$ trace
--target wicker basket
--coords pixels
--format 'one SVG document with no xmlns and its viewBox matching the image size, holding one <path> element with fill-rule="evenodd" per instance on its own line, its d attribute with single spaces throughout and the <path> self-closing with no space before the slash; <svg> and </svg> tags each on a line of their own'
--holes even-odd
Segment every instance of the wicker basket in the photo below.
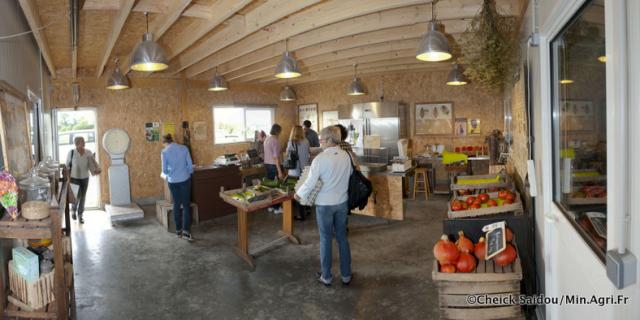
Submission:
<svg viewBox="0 0 640 320">
<path fill-rule="evenodd" d="M 28 201 L 22 204 L 22 209 L 21 213 L 24 218 L 30 220 L 40 220 L 49 217 L 50 213 L 49 211 L 50 209 L 49 203 L 44 201 Z"/>
<path fill-rule="evenodd" d="M 54 271 L 49 272 L 45 275 L 41 275 L 38 280 L 32 283 L 28 283 L 21 275 L 13 270 L 13 261 L 11 260 L 8 267 L 9 271 L 9 286 L 13 296 L 26 305 L 34 309 L 42 308 L 55 300 L 54 291 Z"/>
</svg>

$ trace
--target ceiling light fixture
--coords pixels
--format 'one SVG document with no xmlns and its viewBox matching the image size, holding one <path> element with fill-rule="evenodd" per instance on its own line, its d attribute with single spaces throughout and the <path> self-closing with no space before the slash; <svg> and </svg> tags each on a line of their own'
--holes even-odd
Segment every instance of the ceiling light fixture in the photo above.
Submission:
<svg viewBox="0 0 640 320">
<path fill-rule="evenodd" d="M 362 84 L 360 80 L 356 75 L 357 68 L 357 64 L 353 64 L 354 70 L 354 75 L 353 79 L 348 88 L 347 95 L 354 96 L 364 95 L 365 91 Z"/>
<path fill-rule="evenodd" d="M 442 61 L 450 59 L 452 56 L 450 49 L 448 40 L 445 35 L 437 30 L 437 23 L 435 19 L 435 9 L 434 5 L 438 2 L 435 0 L 431 1 L 432 18 L 429 23 L 427 32 L 423 38 L 416 56 L 417 60 L 432 62 Z"/>
<path fill-rule="evenodd" d="M 301 75 L 297 62 L 293 56 L 292 56 L 288 50 L 288 41 L 289 40 L 285 39 L 285 51 L 281 59 L 276 66 L 275 71 L 275 77 L 284 79 L 300 77 Z"/>
<path fill-rule="evenodd" d="M 153 41 L 153 34 L 149 33 L 148 26 L 148 12 L 145 12 L 146 24 L 146 31 L 143 36 L 143 41 L 137 46 L 133 52 L 131 62 L 131 69 L 136 71 L 151 72 L 161 71 L 168 68 L 168 62 L 163 49 L 157 42 Z"/>
<path fill-rule="evenodd" d="M 223 91 L 228 90 L 228 86 L 226 80 L 221 76 L 218 73 L 217 66 L 215 69 L 215 73 L 213 77 L 209 82 L 208 91 Z"/>
<path fill-rule="evenodd" d="M 280 93 L 280 100 L 283 101 L 292 101 L 296 100 L 297 97 L 295 91 L 287 85 L 285 85 Z"/>
<path fill-rule="evenodd" d="M 121 73 L 119 65 L 119 59 L 115 57 L 115 67 L 110 77 L 107 82 L 107 89 L 114 90 L 119 90 L 126 89 L 130 88 L 130 84 L 129 80 L 125 75 Z"/>
<path fill-rule="evenodd" d="M 459 86 L 468 84 L 468 81 L 466 77 L 459 67 L 458 64 L 454 64 L 452 69 L 449 74 L 448 77 L 446 84 L 448 85 L 455 86 Z"/>
</svg>

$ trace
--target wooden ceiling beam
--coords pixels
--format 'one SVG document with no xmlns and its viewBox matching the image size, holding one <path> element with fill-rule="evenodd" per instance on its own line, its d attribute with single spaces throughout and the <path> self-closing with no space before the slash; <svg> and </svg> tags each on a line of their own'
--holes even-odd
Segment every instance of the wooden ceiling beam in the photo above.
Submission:
<svg viewBox="0 0 640 320">
<path fill-rule="evenodd" d="M 405 26 L 420 23 L 424 26 L 421 33 L 426 32 L 426 23 L 431 17 L 430 5 L 419 5 L 411 6 L 410 2 L 405 1 L 403 7 L 381 11 L 371 14 L 363 14 L 356 17 L 320 27 L 316 26 L 310 31 L 297 34 L 289 37 L 289 45 L 290 51 L 296 51 L 305 47 L 335 39 L 386 29 Z M 257 32 L 256 34 L 212 55 L 188 68 L 186 74 L 188 78 L 192 78 L 199 74 L 204 72 L 221 63 L 229 62 L 228 68 L 223 64 L 219 67 L 219 72 L 230 72 L 257 62 L 268 60 L 282 53 L 282 49 L 278 51 L 275 46 L 260 38 Z M 468 26 L 468 22 L 481 8 L 482 0 L 459 0 L 447 2 L 441 2 L 438 7 L 438 20 L 443 24 L 446 33 L 457 33 L 464 32 Z M 517 16 L 520 12 L 518 1 L 508 0 L 497 0 L 496 4 L 501 13 L 511 16 Z M 280 33 L 292 33 L 295 31 L 285 30 Z M 251 57 L 251 59 L 244 59 L 244 54 Z M 272 39 L 273 35 L 262 35 Z M 263 51 L 264 55 L 259 55 L 257 51 Z M 340 4 L 333 4 L 334 7 Z"/>
<path fill-rule="evenodd" d="M 31 30 L 47 66 L 52 78 L 56 78 L 56 69 L 48 45 L 47 39 L 43 29 L 41 18 L 38 12 L 37 5 L 35 0 L 20 0 L 19 2 Z"/>
<path fill-rule="evenodd" d="M 251 0 L 217 0 L 209 9 L 211 16 L 209 19 L 196 21 L 192 23 L 174 43 L 170 44 L 167 49 L 168 59 L 172 59 L 184 51 L 205 35 L 228 19 L 235 15 L 239 11 L 253 1 Z"/>
<path fill-rule="evenodd" d="M 322 0 L 270 0 L 246 14 L 242 23 L 234 23 L 229 25 L 223 30 L 213 35 L 184 54 L 180 55 L 176 60 L 172 62 L 169 73 L 175 74 L 210 55 L 231 45 L 264 28 L 271 24 L 321 1 Z"/>
<path fill-rule="evenodd" d="M 216 51 L 209 50 L 207 55 L 195 57 L 190 57 L 175 67 L 174 72 L 177 72 L 193 64 L 191 68 L 187 69 L 186 76 L 190 78 L 209 69 L 213 66 L 221 64 L 264 47 L 277 43 L 289 38 L 290 51 L 302 47 L 295 44 L 294 36 L 316 29 L 339 22 L 361 16 L 373 14 L 382 11 L 411 6 L 423 2 L 423 0 L 369 0 L 364 7 L 361 0 L 329 0 L 302 12 L 288 17 L 250 35 L 240 41 Z M 285 50 L 283 44 L 280 53 Z"/>
<path fill-rule="evenodd" d="M 120 8 L 114 19 L 112 21 L 111 30 L 108 36 L 102 56 L 99 63 L 96 68 L 96 77 L 98 78 L 102 75 L 105 66 L 110 57 L 112 51 L 124 25 L 135 3 L 135 0 L 122 0 Z"/>
</svg>

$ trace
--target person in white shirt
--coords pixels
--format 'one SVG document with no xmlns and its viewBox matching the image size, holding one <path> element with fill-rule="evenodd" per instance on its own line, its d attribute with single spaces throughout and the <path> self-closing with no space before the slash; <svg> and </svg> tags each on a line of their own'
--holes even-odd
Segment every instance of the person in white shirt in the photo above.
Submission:
<svg viewBox="0 0 640 320">
<path fill-rule="evenodd" d="M 78 216 L 80 223 L 84 223 L 83 216 L 86 194 L 88 187 L 90 174 L 99 174 L 101 170 L 97 165 L 93 153 L 89 150 L 84 148 L 85 144 L 84 138 L 80 136 L 74 138 L 75 148 L 68 152 L 66 164 L 70 171 L 70 183 L 77 185 L 78 189 L 76 200 L 72 206 L 72 218 L 75 220 Z"/>
<path fill-rule="evenodd" d="M 331 284 L 333 276 L 331 272 L 332 258 L 332 241 L 334 233 L 338 244 L 340 259 L 340 270 L 343 285 L 348 285 L 351 281 L 351 257 L 346 228 L 347 215 L 349 210 L 348 205 L 348 193 L 349 179 L 352 172 L 352 167 L 349 154 L 338 146 L 341 140 L 341 134 L 338 128 L 332 126 L 322 129 L 320 136 L 320 145 L 324 150 L 313 160 L 308 177 L 296 193 L 296 199 L 306 198 L 316 185 L 318 180 L 322 181 L 322 186 L 316 197 L 316 217 L 320 238 L 320 261 L 322 271 L 316 274 L 317 280 L 327 286 Z"/>
</svg>

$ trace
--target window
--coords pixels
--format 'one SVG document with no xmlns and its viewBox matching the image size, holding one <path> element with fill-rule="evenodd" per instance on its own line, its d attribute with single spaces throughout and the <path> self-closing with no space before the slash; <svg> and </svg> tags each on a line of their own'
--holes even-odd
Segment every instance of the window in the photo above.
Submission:
<svg viewBox="0 0 640 320">
<path fill-rule="evenodd" d="M 263 131 L 268 134 L 273 123 L 274 115 L 274 108 L 266 106 L 215 106 L 213 110 L 214 136 L 214 144 L 218 144 L 235 143 L 253 141 L 255 131 Z"/>
<path fill-rule="evenodd" d="M 606 67 L 604 21 L 604 7 L 589 0 L 576 15 L 551 43 L 552 99 L 552 104 L 554 191 L 554 201 L 574 225 L 579 233 L 604 261 L 606 247 L 606 224 L 607 220 L 606 193 L 606 172 L 607 168 L 606 139 Z"/>
</svg>

